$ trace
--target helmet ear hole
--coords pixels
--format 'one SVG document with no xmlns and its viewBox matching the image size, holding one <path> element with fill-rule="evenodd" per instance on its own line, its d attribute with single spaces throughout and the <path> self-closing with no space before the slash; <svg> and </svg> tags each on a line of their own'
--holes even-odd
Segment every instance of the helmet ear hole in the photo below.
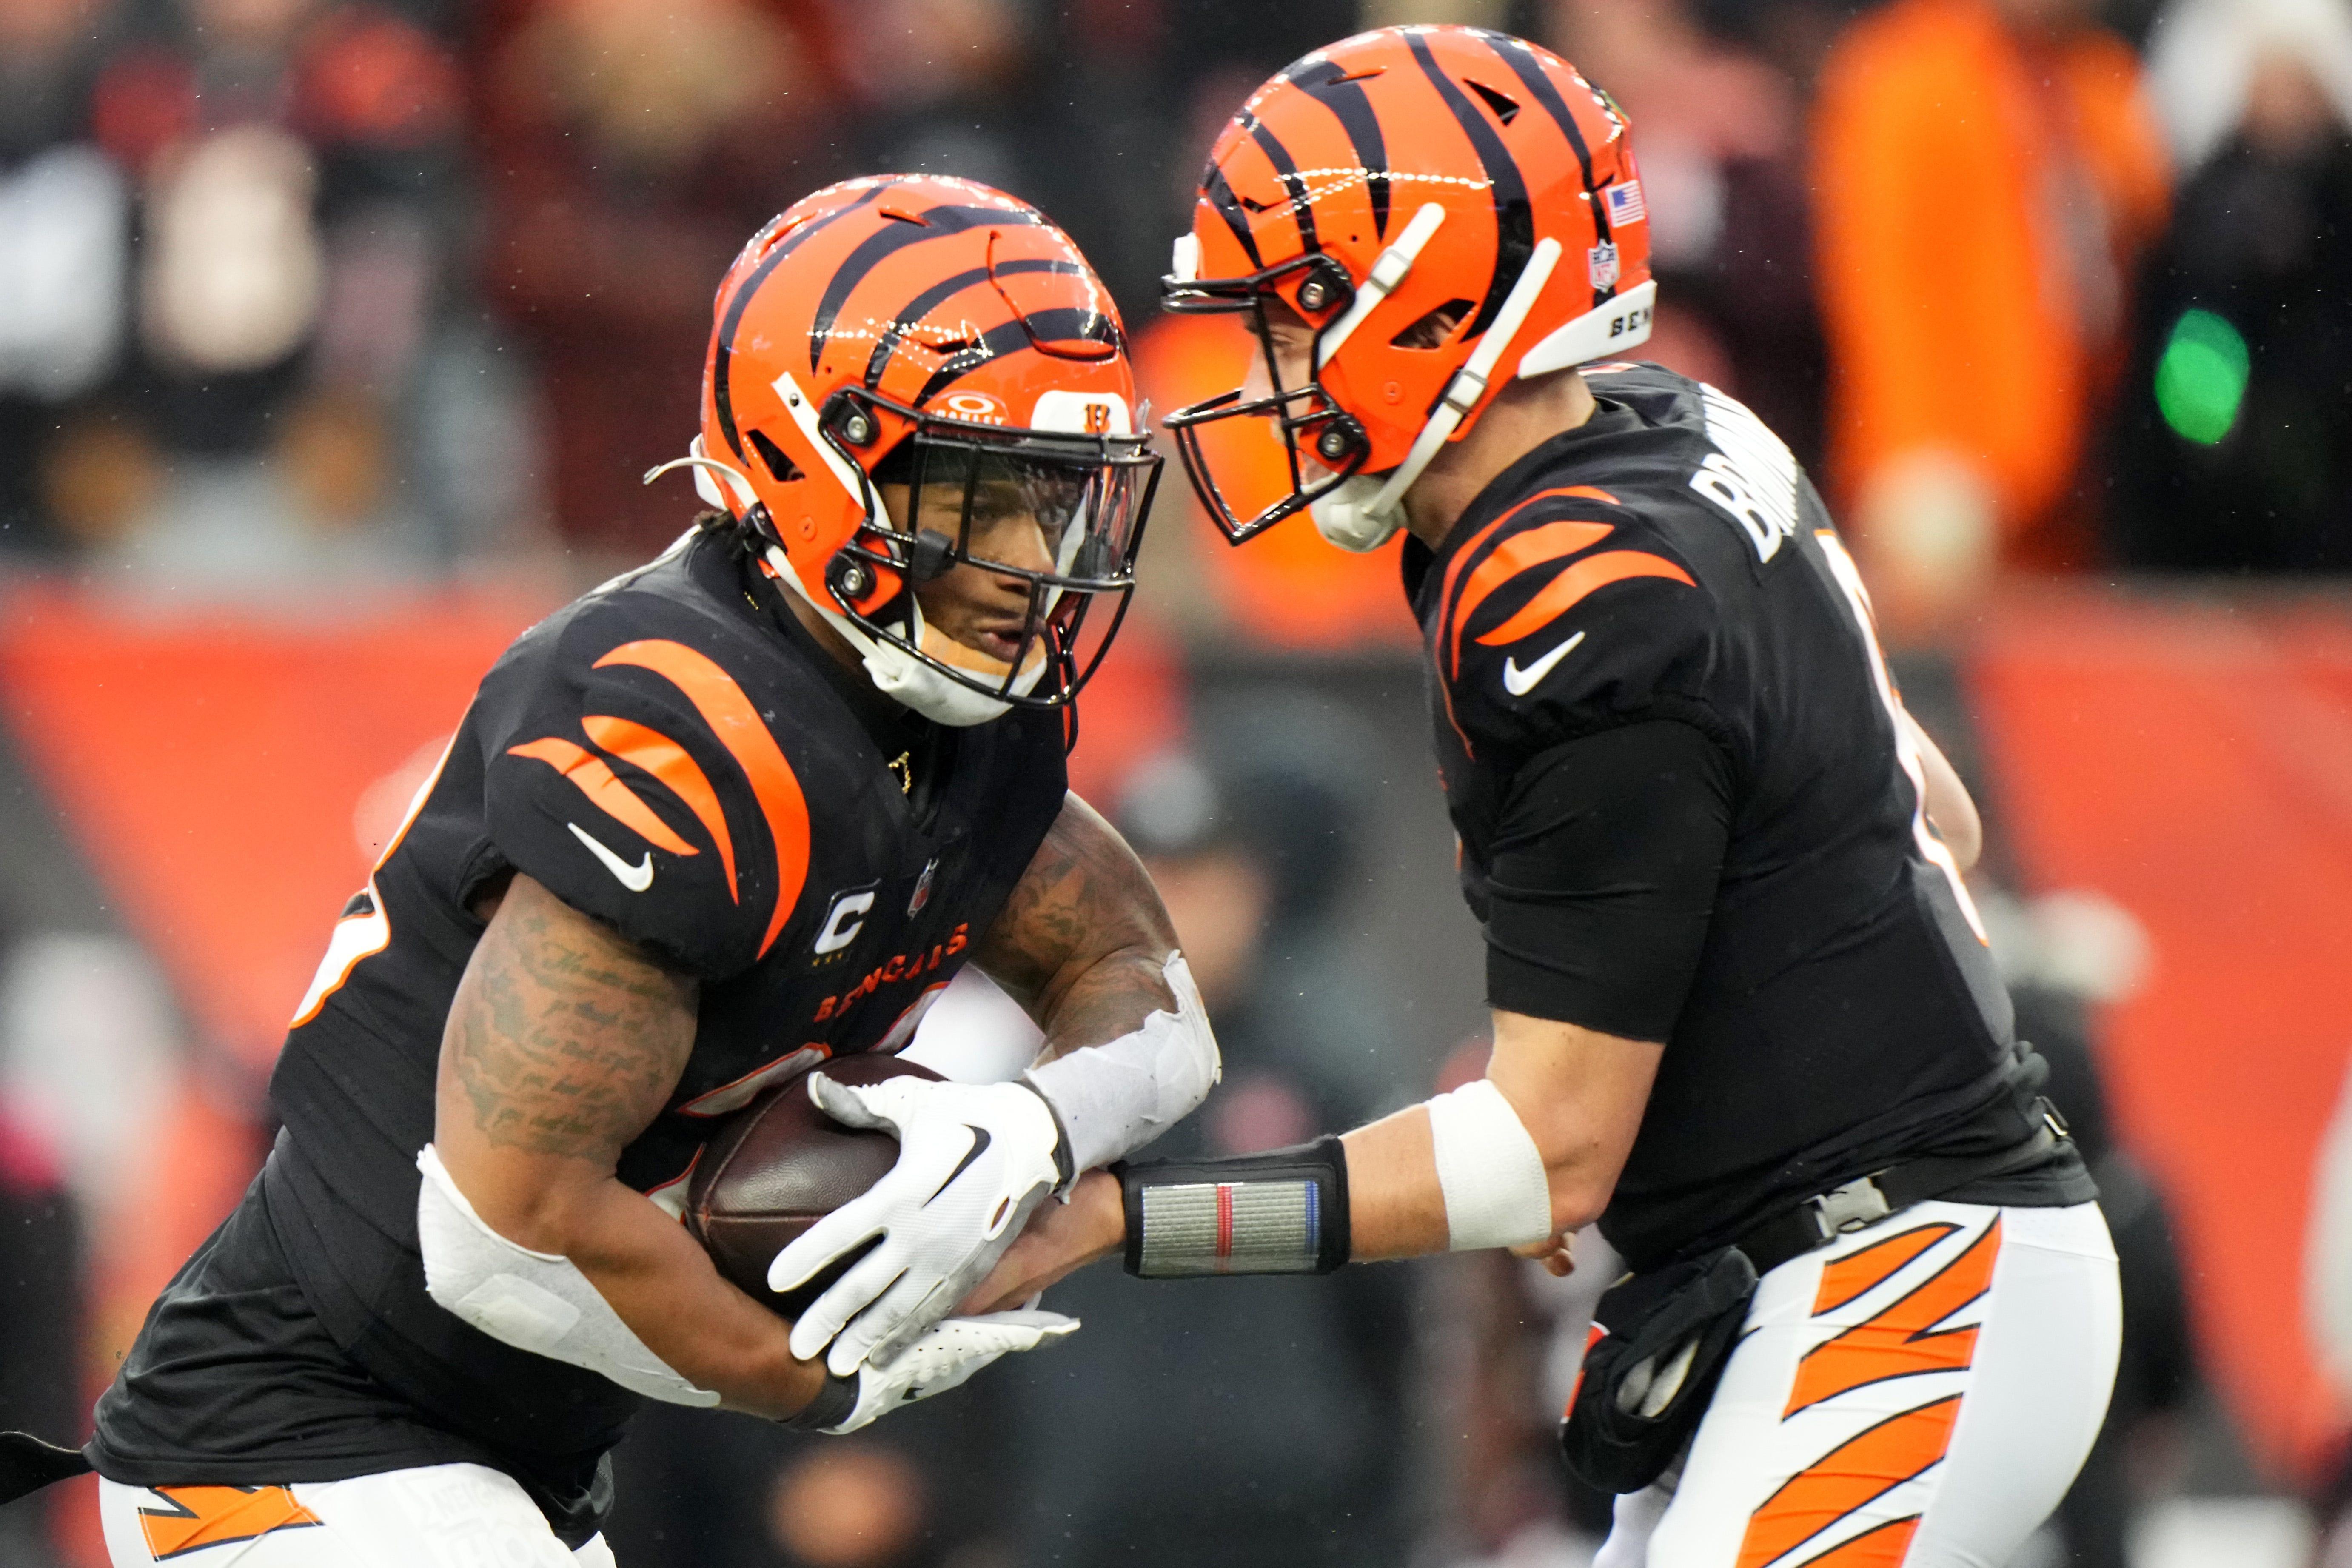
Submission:
<svg viewBox="0 0 2352 1568">
<path fill-rule="evenodd" d="M 1444 346 L 1454 330 L 1474 308 L 1474 302 L 1465 299 L 1454 299 L 1429 311 L 1396 333 L 1391 341 L 1392 346 L 1404 349 L 1420 350 L 1434 349 Z"/>
<path fill-rule="evenodd" d="M 803 479 L 805 473 L 762 431 L 755 428 L 747 432 L 747 437 L 778 484 Z"/>
</svg>

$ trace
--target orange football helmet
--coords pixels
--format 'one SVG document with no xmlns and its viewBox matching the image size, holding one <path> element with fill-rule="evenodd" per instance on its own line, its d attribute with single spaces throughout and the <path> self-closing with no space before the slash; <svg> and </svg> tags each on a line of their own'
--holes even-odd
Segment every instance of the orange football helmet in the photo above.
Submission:
<svg viewBox="0 0 2352 1568">
<path fill-rule="evenodd" d="M 1133 591 L 1133 557 L 1161 462 L 1139 429 L 1126 335 L 1108 293 L 1072 241 L 1028 204 L 972 181 L 908 174 L 855 179 L 809 195 L 763 227 L 741 251 L 719 288 L 706 363 L 700 434 L 688 458 L 704 498 L 748 525 L 765 547 L 768 572 L 817 610 L 859 649 L 877 687 L 925 715 L 950 723 L 982 722 L 1011 707 L 1066 705 L 1098 665 Z M 1028 616 L 1009 662 L 955 642 L 925 623 L 913 589 L 962 562 L 1028 582 Z M 1036 520 L 1041 567 L 972 555 L 976 499 L 985 491 Z M 1116 596 L 1114 618 L 1081 659 L 1079 631 L 1095 597 Z M 908 517 L 891 517 L 875 486 L 884 462 L 909 487 Z M 940 495 L 961 496 L 961 506 L 926 512 Z"/>
<path fill-rule="evenodd" d="M 1177 411 L 1165 420 L 1209 513 L 1235 543 L 1307 508 L 1326 537 L 1349 549 L 1372 549 L 1400 526 L 1402 495 L 1446 442 L 1469 431 L 1505 377 L 1540 375 L 1625 350 L 1647 339 L 1654 293 L 1644 204 L 1622 110 L 1559 57 L 1515 37 L 1461 26 L 1412 26 L 1370 31 L 1308 55 L 1265 83 L 1227 125 L 1210 153 L 1191 231 L 1180 238 L 1163 295 L 1169 310 L 1246 312 L 1265 350 L 1268 393 L 1246 386 Z M 1233 418 L 1272 422 L 1286 451 L 1290 490 L 1250 516 L 1236 515 L 1201 428 Z M 1286 305 L 1315 331 L 1310 384 L 1285 386 L 1266 326 L 1269 300 Z"/>
</svg>

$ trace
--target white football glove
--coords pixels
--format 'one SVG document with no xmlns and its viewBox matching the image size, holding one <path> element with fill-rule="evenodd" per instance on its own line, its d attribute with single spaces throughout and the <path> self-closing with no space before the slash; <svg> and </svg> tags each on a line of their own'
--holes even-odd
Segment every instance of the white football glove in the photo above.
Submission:
<svg viewBox="0 0 2352 1568">
<path fill-rule="evenodd" d="M 869 1363 L 855 1373 L 857 1384 L 855 1406 L 846 1419 L 820 1430 L 835 1434 L 849 1433 L 901 1406 L 957 1387 L 990 1363 L 1006 1354 L 1029 1351 L 1069 1336 L 1081 1326 L 1078 1320 L 1045 1310 L 1012 1310 L 975 1317 L 946 1319 L 920 1334 L 885 1367 Z"/>
<path fill-rule="evenodd" d="M 1040 1094 L 1018 1081 L 981 1086 L 899 1076 L 869 1085 L 846 1085 L 814 1072 L 809 1079 L 811 1098 L 827 1115 L 850 1126 L 890 1131 L 902 1145 L 895 1167 L 867 1192 L 819 1220 L 775 1258 L 767 1275 L 771 1289 L 781 1293 L 798 1288 L 874 1237 L 880 1240 L 798 1318 L 789 1340 L 793 1355 L 809 1361 L 830 1345 L 825 1363 L 834 1375 L 846 1377 L 862 1364 L 885 1365 L 951 1311 L 1017 1237 L 1031 1212 L 1062 1179 L 1055 1153 L 1062 1138 L 1053 1112 Z"/>
</svg>

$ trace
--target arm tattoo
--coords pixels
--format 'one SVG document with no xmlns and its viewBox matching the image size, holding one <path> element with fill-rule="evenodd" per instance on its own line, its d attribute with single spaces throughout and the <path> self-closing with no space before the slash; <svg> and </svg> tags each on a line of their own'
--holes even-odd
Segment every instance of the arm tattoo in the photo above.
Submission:
<svg viewBox="0 0 2352 1568">
<path fill-rule="evenodd" d="M 1177 942 L 1167 914 L 1145 868 L 1116 830 L 1073 793 L 1007 902 L 974 950 L 973 961 L 1034 1016 L 1046 1032 L 1048 1056 L 1115 1038 L 1136 1028 L 1150 1013 L 1176 1005 L 1160 972 Z"/>
<path fill-rule="evenodd" d="M 613 932 L 561 903 L 543 889 L 519 882 L 469 962 L 449 1016 L 444 1041 L 445 1062 L 488 1143 L 539 1153 L 610 1163 L 658 1113 L 683 1069 L 696 1030 L 697 984 L 660 969 Z"/>
</svg>

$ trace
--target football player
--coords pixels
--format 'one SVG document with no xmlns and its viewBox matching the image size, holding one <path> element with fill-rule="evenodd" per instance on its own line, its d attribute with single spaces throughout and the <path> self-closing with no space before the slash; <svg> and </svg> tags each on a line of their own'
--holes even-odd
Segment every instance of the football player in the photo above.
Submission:
<svg viewBox="0 0 2352 1568">
<path fill-rule="evenodd" d="M 236 1542 L 246 1568 L 382 1563 L 607 1563 L 608 1452 L 641 1399 L 729 1407 L 818 1430 L 846 1431 L 1076 1326 L 1043 1311 L 946 1320 L 835 1373 L 793 1348 L 785 1321 L 722 1279 L 678 1220 L 698 1152 L 720 1118 L 807 1072 L 836 1115 L 895 1128 L 921 1169 L 925 1222 L 961 1238 L 957 1264 L 928 1287 L 951 1306 L 1045 1195 L 1192 1108 L 1217 1075 L 1216 1050 L 1159 900 L 1125 844 L 1066 784 L 1067 712 L 1133 587 L 1132 553 L 1156 478 L 1115 308 L 1078 250 L 1033 207 L 961 180 L 881 176 L 816 192 L 755 235 L 719 288 L 693 468 L 710 510 L 661 558 L 605 584 L 524 634 L 490 670 L 401 832 L 339 921 L 272 1080 L 283 1131 L 251 1191 L 163 1294 L 96 1415 L 103 1529 L 118 1568 Z M 949 978 L 969 961 L 997 979 L 1044 1027 L 1047 1059 L 1029 1082 L 937 1088 L 916 1105 L 894 1083 L 845 1087 L 820 1076 L 830 1058 L 900 1048 Z"/>
<path fill-rule="evenodd" d="M 1622 356 L 1646 338 L 1653 302 L 1644 197 L 1622 112 L 1559 58 L 1516 38 L 1463 27 L 1373 31 L 1308 56 L 1263 86 L 1217 139 L 1166 292 L 1171 309 L 1234 312 L 1262 351 L 1246 385 L 1168 418 L 1202 501 L 1235 542 L 1304 512 L 1333 544 L 1367 551 L 1402 530 L 1404 585 L 1425 639 L 1433 732 L 1469 905 L 1484 928 L 1495 1043 L 1486 1077 L 1363 1129 L 1273 1155 L 1087 1176 L 1067 1206 L 1045 1209 L 971 1305 L 1023 1297 L 1079 1261 L 1118 1251 L 1142 1276 L 1314 1270 L 1445 1249 L 1510 1247 L 1565 1271 L 1567 1233 L 1594 1220 L 1634 1271 L 1608 1296 L 1564 1440 L 1580 1469 L 1622 1492 L 1607 1568 L 1773 1568 L 2003 1563 L 2062 1496 L 2100 1424 L 2118 1347 L 2115 1259 L 2084 1166 L 2043 1101 L 1963 879 L 1978 834 L 1968 795 L 1889 681 L 1863 584 L 1813 489 L 1780 440 L 1723 392 Z M 1241 441 L 1279 440 L 1288 489 L 1247 496 L 1227 463 Z"/>
</svg>

